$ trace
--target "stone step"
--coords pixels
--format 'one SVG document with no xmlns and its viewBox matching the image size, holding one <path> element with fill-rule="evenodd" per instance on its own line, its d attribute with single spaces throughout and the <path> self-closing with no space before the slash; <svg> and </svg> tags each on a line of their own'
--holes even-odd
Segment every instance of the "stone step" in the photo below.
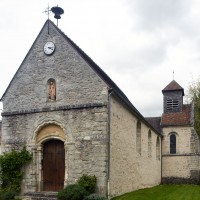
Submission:
<svg viewBox="0 0 200 200">
<path fill-rule="evenodd" d="M 26 193 L 22 196 L 19 198 L 22 198 L 22 200 L 57 200 L 57 192 L 30 192 Z"/>
</svg>

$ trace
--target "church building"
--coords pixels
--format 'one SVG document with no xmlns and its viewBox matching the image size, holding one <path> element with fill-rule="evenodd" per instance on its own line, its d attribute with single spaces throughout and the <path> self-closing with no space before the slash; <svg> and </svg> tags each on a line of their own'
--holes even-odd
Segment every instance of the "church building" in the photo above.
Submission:
<svg viewBox="0 0 200 200">
<path fill-rule="evenodd" d="M 174 80 L 162 90 L 163 96 L 163 113 L 161 117 L 144 118 L 123 92 L 97 64 L 49 19 L 45 23 L 19 68 L 7 88 L 1 99 L 3 103 L 2 121 L 0 125 L 1 135 L 1 151 L 5 152 L 14 149 L 21 149 L 24 145 L 33 155 L 32 161 L 26 166 L 22 186 L 22 195 L 27 195 L 32 193 L 49 192 L 61 190 L 68 184 L 75 183 L 80 176 L 84 174 L 97 176 L 97 185 L 96 192 L 110 198 L 141 188 L 150 187 L 164 183 L 199 183 L 199 140 L 194 128 L 194 116 L 192 104 L 183 105 L 184 89 Z"/>
</svg>

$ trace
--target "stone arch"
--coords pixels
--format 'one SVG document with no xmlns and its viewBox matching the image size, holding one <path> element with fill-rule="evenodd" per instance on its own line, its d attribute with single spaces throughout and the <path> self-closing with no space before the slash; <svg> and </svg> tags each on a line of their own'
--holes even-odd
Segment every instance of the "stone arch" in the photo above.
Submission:
<svg viewBox="0 0 200 200">
<path fill-rule="evenodd" d="M 51 126 L 55 126 L 59 127 L 60 131 L 62 131 L 64 134 L 65 136 L 65 132 L 66 132 L 64 128 L 61 123 L 57 122 L 58 121 L 48 119 L 48 121 L 44 121 L 39 124 L 35 130 L 33 135 L 32 140 L 37 146 L 38 142 L 37 144 L 38 138 L 38 133 L 43 129 L 46 127 Z M 57 131 L 53 132 L 56 134 L 52 135 L 54 134 L 48 135 L 50 136 L 46 138 L 46 139 L 50 138 L 54 136 L 54 137 L 58 137 L 59 135 L 55 132 Z M 61 137 L 62 139 L 60 140 L 66 140 L 66 136 L 62 137 Z"/>
<path fill-rule="evenodd" d="M 48 140 L 53 139 L 58 139 L 64 142 L 65 142 L 66 139 L 65 136 L 63 129 L 59 126 L 55 124 L 48 124 L 44 126 L 38 131 L 38 132 L 35 139 L 36 139 L 36 144 L 41 144 Z"/>
<path fill-rule="evenodd" d="M 67 153 L 66 136 L 63 127 L 54 121 L 47 121 L 49 122 L 44 122 L 38 126 L 34 133 L 33 137 L 35 145 L 35 151 L 33 156 L 34 158 L 34 162 L 36 173 L 36 183 L 37 181 L 36 191 L 43 191 L 44 182 L 43 179 L 43 154 L 44 146 L 47 142 L 52 141 L 62 141 L 64 145 L 63 146 L 65 154 L 64 159 L 65 167 L 64 165 L 65 170 L 64 181 L 64 185 L 67 181 L 67 162 L 66 164 L 67 161 L 66 156 L 67 158 Z"/>
</svg>

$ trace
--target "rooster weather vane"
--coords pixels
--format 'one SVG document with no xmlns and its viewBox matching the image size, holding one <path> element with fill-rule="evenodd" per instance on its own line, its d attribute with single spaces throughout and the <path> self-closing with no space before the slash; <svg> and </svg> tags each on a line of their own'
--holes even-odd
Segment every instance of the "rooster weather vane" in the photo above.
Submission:
<svg viewBox="0 0 200 200">
<path fill-rule="evenodd" d="M 54 14 L 54 18 L 57 19 L 57 27 L 58 25 L 58 20 L 61 19 L 61 15 L 65 12 L 64 11 L 61 7 L 58 7 L 58 5 L 54 7 L 50 8 L 48 4 L 48 8 L 44 11 L 48 16 L 48 20 L 49 18 L 50 12 L 53 12 Z"/>
</svg>

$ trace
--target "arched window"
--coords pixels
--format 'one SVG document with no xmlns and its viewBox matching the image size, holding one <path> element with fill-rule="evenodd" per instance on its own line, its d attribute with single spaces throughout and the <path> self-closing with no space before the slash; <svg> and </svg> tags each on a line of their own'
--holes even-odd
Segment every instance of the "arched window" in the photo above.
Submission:
<svg viewBox="0 0 200 200">
<path fill-rule="evenodd" d="M 53 101 L 57 100 L 56 99 L 56 83 L 54 79 L 49 79 L 47 83 L 48 87 L 48 92 L 47 90 L 48 94 L 48 100 Z"/>
<path fill-rule="evenodd" d="M 176 136 L 173 132 L 170 136 L 170 154 L 176 154 Z"/>
<path fill-rule="evenodd" d="M 151 139 L 152 141 L 151 134 L 151 130 L 149 130 L 148 133 L 148 157 L 152 157 L 152 142 Z"/>
<path fill-rule="evenodd" d="M 136 149 L 138 154 L 141 155 L 141 122 L 139 121 L 137 121 L 136 134 Z"/>
<path fill-rule="evenodd" d="M 156 145 L 156 159 L 159 160 L 160 160 L 160 153 L 161 155 L 160 149 L 161 151 L 160 145 L 160 141 L 159 136 L 157 136 Z"/>
</svg>

